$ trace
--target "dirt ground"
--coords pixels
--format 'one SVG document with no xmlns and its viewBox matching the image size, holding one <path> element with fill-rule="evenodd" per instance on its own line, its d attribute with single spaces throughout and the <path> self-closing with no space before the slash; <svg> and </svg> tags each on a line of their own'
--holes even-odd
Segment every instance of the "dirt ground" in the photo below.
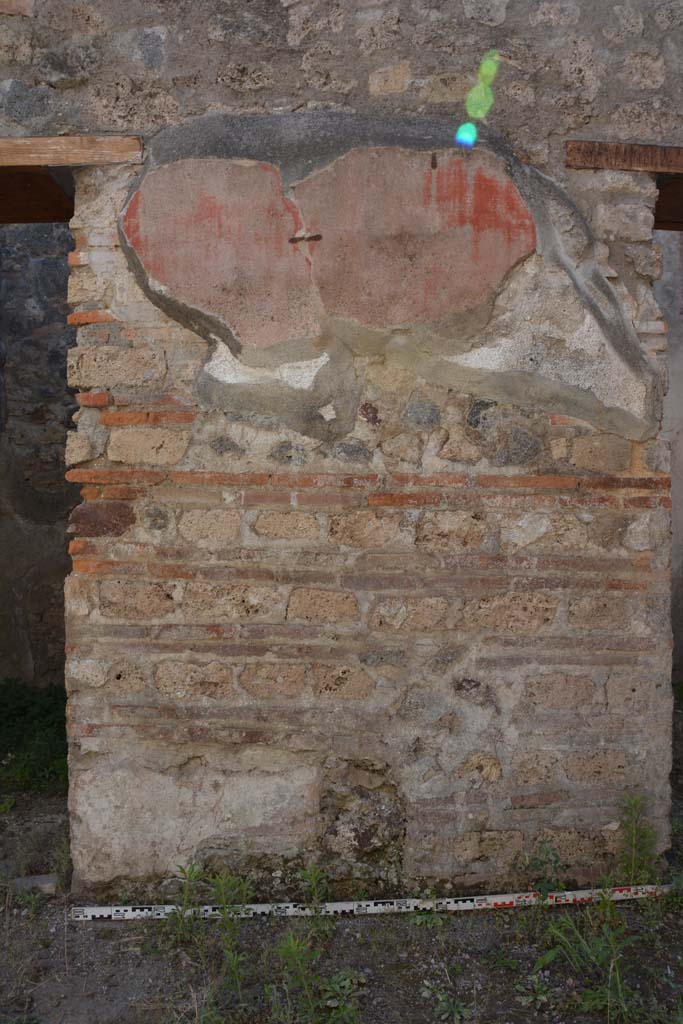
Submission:
<svg viewBox="0 0 683 1024">
<path fill-rule="evenodd" d="M 601 1020 L 683 1024 L 683 895 L 608 912 L 597 909 L 566 912 L 541 908 L 509 912 L 486 912 L 439 917 L 429 915 L 322 922 L 294 921 L 228 922 L 229 935 L 219 922 L 119 922 L 76 923 L 69 920 L 70 896 L 20 896 L 5 889 L 0 924 L 0 1024 L 309 1024 L 399 1024 L 443 1021 L 512 1024 L 536 1020 L 570 1024 Z M 65 800 L 17 794 L 15 805 L 0 817 L 0 859 L 7 873 L 57 872 L 63 887 L 68 885 Z M 594 953 L 572 964 L 565 954 L 536 970 L 537 961 L 554 946 L 548 927 L 560 920 L 573 920 Z M 681 845 L 683 806 L 677 805 L 674 824 L 677 847 Z M 600 950 L 617 936 L 617 955 L 601 959 Z M 671 870 L 676 874 L 682 853 L 674 849 Z M 615 963 L 625 996 L 614 987 Z M 238 957 L 237 983 L 230 965 Z"/>
</svg>

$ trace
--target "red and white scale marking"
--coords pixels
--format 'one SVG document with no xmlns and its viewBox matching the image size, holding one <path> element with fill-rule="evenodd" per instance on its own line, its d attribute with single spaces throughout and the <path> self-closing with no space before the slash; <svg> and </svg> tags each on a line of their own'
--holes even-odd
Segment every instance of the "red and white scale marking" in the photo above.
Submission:
<svg viewBox="0 0 683 1024">
<path fill-rule="evenodd" d="M 671 891 L 671 886 L 640 885 L 615 887 L 607 889 L 588 889 L 549 893 L 545 898 L 538 892 L 515 893 L 462 897 L 426 899 L 407 898 L 403 899 L 328 902 L 315 907 L 301 903 L 264 903 L 246 904 L 228 908 L 232 917 L 250 919 L 263 917 L 366 916 L 420 912 L 453 913 L 483 910 L 510 909 L 540 905 L 553 906 L 584 905 L 598 902 L 605 897 L 614 902 L 661 897 Z M 126 906 L 78 906 L 71 909 L 71 919 L 75 921 L 166 919 L 180 908 L 174 905 L 130 905 Z M 201 919 L 219 919 L 225 909 L 215 904 L 206 904 L 187 911 L 188 916 L 195 915 Z"/>
</svg>

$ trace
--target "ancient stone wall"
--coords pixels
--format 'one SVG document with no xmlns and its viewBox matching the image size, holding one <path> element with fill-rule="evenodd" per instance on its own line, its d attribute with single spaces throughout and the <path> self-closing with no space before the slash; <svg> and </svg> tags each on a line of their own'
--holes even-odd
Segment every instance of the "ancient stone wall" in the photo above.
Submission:
<svg viewBox="0 0 683 1024">
<path fill-rule="evenodd" d="M 652 235 L 655 184 L 647 175 L 566 171 L 563 145 L 567 137 L 681 144 L 681 0 L 596 4 L 587 0 L 234 0 L 0 0 L 0 132 L 9 135 L 120 131 L 143 133 L 147 154 L 143 168 L 79 171 L 70 298 L 78 339 L 69 370 L 81 407 L 66 453 L 83 498 L 71 521 L 73 568 L 67 588 L 73 855 L 80 885 L 166 874 L 190 859 L 260 868 L 272 893 L 291 867 L 316 857 L 338 883 L 395 889 L 419 878 L 478 888 L 512 878 L 518 856 L 543 838 L 557 847 L 576 879 L 596 877 L 615 846 L 619 799 L 626 790 L 641 790 L 665 847 L 671 732 L 668 448 L 658 437 L 664 387 L 664 325 L 651 288 L 661 266 Z M 473 154 L 455 153 L 451 143 L 480 59 L 492 47 L 504 55 L 492 109 Z"/>
<path fill-rule="evenodd" d="M 651 239 L 656 188 L 648 175 L 575 171 L 568 194 L 496 143 L 465 154 L 453 150 L 444 124 L 308 115 L 250 119 L 212 118 L 157 135 L 143 168 L 79 171 L 70 290 L 79 345 L 70 352 L 70 381 L 79 391 L 78 429 L 68 440 L 69 479 L 81 484 L 84 502 L 71 517 L 73 569 L 67 588 L 73 856 L 80 884 L 167 874 L 189 859 L 261 869 L 270 888 L 292 867 L 316 858 L 339 885 L 395 889 L 422 879 L 474 887 L 510 882 L 521 854 L 543 839 L 557 848 L 577 880 L 596 878 L 615 848 L 619 801 L 627 790 L 642 791 L 664 847 L 671 744 L 668 450 L 657 438 L 662 392 L 663 324 L 650 287 L 659 267 Z"/>
<path fill-rule="evenodd" d="M 74 245 L 67 225 L 60 224 L 0 226 L 0 352 L 4 364 L 0 374 L 0 677 L 17 677 L 36 684 L 62 684 L 64 672 L 64 615 L 63 584 L 70 565 L 67 555 L 66 518 L 78 499 L 78 488 L 65 482 L 64 448 L 74 402 L 66 383 L 67 348 L 75 341 L 75 331 L 67 325 L 67 254 Z"/>
</svg>

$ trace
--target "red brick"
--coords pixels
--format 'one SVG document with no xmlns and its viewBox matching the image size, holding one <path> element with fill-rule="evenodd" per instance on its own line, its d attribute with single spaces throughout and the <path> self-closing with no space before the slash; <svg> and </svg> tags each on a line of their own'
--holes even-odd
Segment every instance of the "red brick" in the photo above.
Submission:
<svg viewBox="0 0 683 1024">
<path fill-rule="evenodd" d="M 71 482 L 84 483 L 99 483 L 103 484 L 116 483 L 147 483 L 151 484 L 160 483 L 166 479 L 166 474 L 160 471 L 148 469 L 104 469 L 73 469 L 66 472 L 66 479 Z"/>
<path fill-rule="evenodd" d="M 89 263 L 89 257 L 88 253 L 84 251 L 75 250 L 68 253 L 67 262 L 69 267 L 78 267 L 86 265 Z"/>
<path fill-rule="evenodd" d="M 266 473 L 249 473 L 241 474 L 199 471 L 174 471 L 169 474 L 169 478 L 173 483 L 182 484 L 194 484 L 233 487 L 256 486 L 263 486 L 269 484 L 270 476 Z"/>
<path fill-rule="evenodd" d="M 91 546 L 88 541 L 80 539 L 72 539 L 68 545 L 68 553 L 71 555 L 80 555 L 88 553 Z"/>
<path fill-rule="evenodd" d="M 107 310 L 82 310 L 84 311 L 72 312 L 67 317 L 67 324 L 74 326 L 82 326 L 90 324 L 104 323 L 113 322 L 115 319 L 111 312 Z"/>
<path fill-rule="evenodd" d="M 468 485 L 470 479 L 464 474 L 439 473 L 430 475 L 410 474 L 391 474 L 386 479 L 386 486 L 446 487 L 460 487 Z"/>
<path fill-rule="evenodd" d="M 291 493 L 287 491 L 264 490 L 247 490 L 242 493 L 242 503 L 246 506 L 275 505 L 281 506 L 284 505 L 289 506 L 293 504 L 293 497 Z"/>
<path fill-rule="evenodd" d="M 197 577 L 197 571 L 185 565 L 180 565 L 173 563 L 152 562 L 147 564 L 147 570 L 151 576 L 166 579 L 191 579 Z"/>
<path fill-rule="evenodd" d="M 130 504 L 125 502 L 100 500 L 96 502 L 89 502 L 79 505 L 72 511 L 67 528 L 67 533 L 85 537 L 110 536 L 121 536 L 136 520 L 135 514 Z"/>
<path fill-rule="evenodd" d="M 77 393 L 75 397 L 79 405 L 83 407 L 104 407 L 108 405 L 110 396 L 108 392 L 85 392 Z"/>
<path fill-rule="evenodd" d="M 368 487 L 377 483 L 380 477 L 376 474 L 361 474 L 357 475 L 335 474 L 321 474 L 274 473 L 272 477 L 273 486 L 288 488 L 292 490 L 314 488 L 349 488 Z"/>
<path fill-rule="evenodd" d="M 125 485 L 107 485 L 102 488 L 102 498 L 112 500 L 122 500 L 120 501 L 134 500 L 148 493 L 146 489 L 133 487 Z"/>
<path fill-rule="evenodd" d="M 115 410 L 101 413 L 100 422 L 106 426 L 125 426 L 145 424 L 154 425 L 169 425 L 189 423 L 193 422 L 197 415 L 193 412 L 182 410 L 149 411 L 144 410 Z"/>
<path fill-rule="evenodd" d="M 358 507 L 365 504 L 365 495 L 360 491 L 313 490 L 299 493 L 295 495 L 295 503 L 297 507 L 324 508 L 349 507 Z"/>
<path fill-rule="evenodd" d="M 111 573 L 116 574 L 134 574 L 145 567 L 135 563 L 129 563 L 110 560 L 88 559 L 74 559 L 72 562 L 72 568 L 74 573 L 103 575 Z"/>
<path fill-rule="evenodd" d="M 92 485 L 86 485 L 81 488 L 81 496 L 84 501 L 90 501 L 99 499 L 102 495 L 102 489 L 100 486 Z"/>
<path fill-rule="evenodd" d="M 518 488 L 564 490 L 578 489 L 580 478 L 576 476 L 562 475 L 541 475 L 537 476 L 519 475 L 484 474 L 476 477 L 476 485 L 485 488 Z"/>
<path fill-rule="evenodd" d="M 443 495 L 439 492 L 381 492 L 370 494 L 368 498 L 368 505 L 379 507 L 418 507 L 441 504 Z"/>
</svg>

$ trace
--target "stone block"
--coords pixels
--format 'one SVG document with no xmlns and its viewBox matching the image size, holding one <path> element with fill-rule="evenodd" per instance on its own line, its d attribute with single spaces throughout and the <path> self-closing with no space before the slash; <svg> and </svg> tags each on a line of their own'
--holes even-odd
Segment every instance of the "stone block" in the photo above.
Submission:
<svg viewBox="0 0 683 1024">
<path fill-rule="evenodd" d="M 285 600 L 282 593 L 275 587 L 241 584 L 224 584 L 199 581 L 189 581 L 185 587 L 181 605 L 182 616 L 187 622 L 234 622 L 266 619 L 271 618 L 275 621 L 281 621 L 284 615 Z"/>
<path fill-rule="evenodd" d="M 171 465 L 180 462 L 188 448 L 190 436 L 187 431 L 148 427 L 131 427 L 112 430 L 107 448 L 107 455 L 111 461 L 134 464 Z"/>
<path fill-rule="evenodd" d="M 533 634 L 553 623 L 559 603 L 558 598 L 553 594 L 538 592 L 528 593 L 519 593 L 500 595 L 467 601 L 464 606 L 461 620 L 463 627 L 471 629 L 476 628 L 489 630 L 499 633 L 509 632 L 523 634 Z"/>
<path fill-rule="evenodd" d="M 265 511 L 259 513 L 251 527 L 252 531 L 258 536 L 272 540 L 301 541 L 305 542 L 318 540 L 320 536 L 320 526 L 314 514 L 302 512 L 291 512 Z"/>
<path fill-rule="evenodd" d="M 108 388 L 119 386 L 133 387 L 160 383 L 166 374 L 162 354 L 146 346 L 128 348 L 109 345 L 99 345 L 90 347 L 78 347 L 70 350 L 68 357 L 68 379 L 71 386 L 89 388 L 89 387 Z"/>
<path fill-rule="evenodd" d="M 521 786 L 534 786 L 548 783 L 552 779 L 558 760 L 557 754 L 548 750 L 529 750 L 516 755 L 513 762 L 513 772 L 516 783 Z"/>
<path fill-rule="evenodd" d="M 146 621 L 166 618 L 176 613 L 174 584 L 126 579 L 103 579 L 99 585 L 99 609 L 102 616 L 109 618 L 118 618 L 133 621 L 140 619 Z"/>
<path fill-rule="evenodd" d="M 219 661 L 204 663 L 189 662 L 185 660 L 159 662 L 155 669 L 155 683 L 158 693 L 163 697 L 178 700 L 205 698 L 221 699 L 230 695 L 232 691 L 232 674 L 229 666 Z"/>
<path fill-rule="evenodd" d="M 595 210 L 594 221 L 597 234 L 602 238 L 610 240 L 615 239 L 630 242 L 651 241 L 654 227 L 654 215 L 649 207 L 636 203 L 623 203 L 621 204 L 598 204 Z"/>
<path fill-rule="evenodd" d="M 626 471 L 630 468 L 631 460 L 631 442 L 616 435 L 595 434 L 587 437 L 575 438 L 571 444 L 570 464 L 579 469 L 583 469 L 606 473 L 617 473 Z"/>
<path fill-rule="evenodd" d="M 261 699 L 280 698 L 280 697 L 291 698 L 300 696 L 307 685 L 307 671 L 305 666 L 298 664 L 262 662 L 247 665 L 242 671 L 239 678 L 239 685 L 254 697 Z"/>
<path fill-rule="evenodd" d="M 369 74 L 369 91 L 371 95 L 380 96 L 402 93 L 406 91 L 411 81 L 411 67 L 409 62 L 405 61 L 397 64 L 378 69 Z"/>
<path fill-rule="evenodd" d="M 479 512 L 449 511 L 422 512 L 417 525 L 416 546 L 442 551 L 478 550 L 484 548 L 488 530 L 485 517 Z"/>
<path fill-rule="evenodd" d="M 329 539 L 332 543 L 354 548 L 364 548 L 405 547 L 412 546 L 414 538 L 414 529 L 406 517 L 400 514 L 385 514 L 361 511 L 331 516 L 329 523 Z"/>
<path fill-rule="evenodd" d="M 569 754 L 565 760 L 565 772 L 569 780 L 583 785 L 618 784 L 624 780 L 626 771 L 627 757 L 625 752 L 617 749 L 582 753 L 578 752 Z"/>
<path fill-rule="evenodd" d="M 359 618 L 358 604 L 354 595 L 347 592 L 325 590 L 313 588 L 297 588 L 292 591 L 287 608 L 287 619 L 316 623 L 341 623 L 355 621 Z"/>
<path fill-rule="evenodd" d="M 537 676 L 527 681 L 526 686 L 527 699 L 541 710 L 571 712 L 577 715 L 591 713 L 591 708 L 602 694 L 590 677 L 552 673 Z"/>
<path fill-rule="evenodd" d="M 630 612 L 627 598 L 621 595 L 588 595 L 576 598 L 571 598 L 568 603 L 568 620 L 573 627 L 591 630 L 597 630 L 623 627 L 630 622 Z"/>
<path fill-rule="evenodd" d="M 368 697 L 374 689 L 374 683 L 370 676 L 359 667 L 351 666 L 341 666 L 328 664 L 313 665 L 312 675 L 314 692 L 319 696 L 326 696 L 344 699 L 362 699 Z"/>
<path fill-rule="evenodd" d="M 435 596 L 434 598 L 387 598 L 379 602 L 371 615 L 370 624 L 373 629 L 388 629 L 398 631 L 428 631 L 443 628 L 449 609 L 448 600 Z"/>
<path fill-rule="evenodd" d="M 75 508 L 71 514 L 67 530 L 68 534 L 79 537 L 121 536 L 135 523 L 136 518 L 134 510 L 130 502 L 100 500 L 95 502 L 85 502 Z"/>
<path fill-rule="evenodd" d="M 239 534 L 241 522 L 240 514 L 234 510 L 219 509 L 194 509 L 183 513 L 178 522 L 178 531 L 184 539 L 202 549 L 217 551 L 231 546 Z"/>
</svg>

